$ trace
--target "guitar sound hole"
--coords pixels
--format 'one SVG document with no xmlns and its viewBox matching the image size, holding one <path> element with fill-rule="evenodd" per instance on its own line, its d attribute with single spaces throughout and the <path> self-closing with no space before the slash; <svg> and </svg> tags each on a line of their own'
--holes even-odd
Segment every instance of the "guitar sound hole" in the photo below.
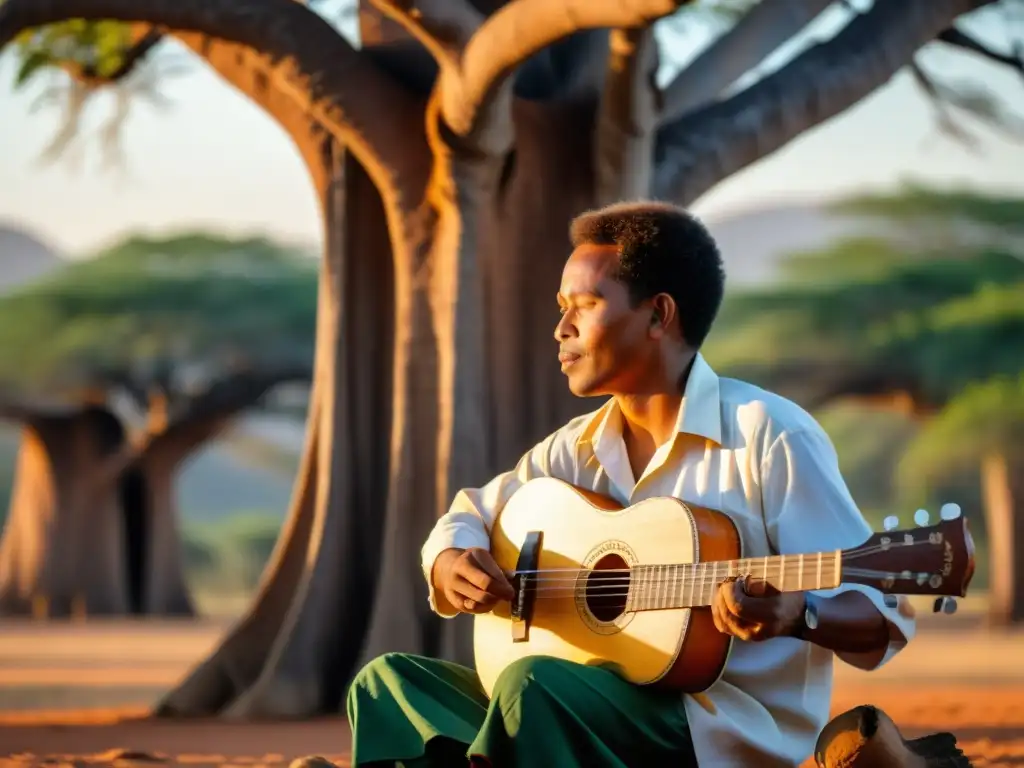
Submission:
<svg viewBox="0 0 1024 768">
<path fill-rule="evenodd" d="M 588 608 L 595 618 L 603 622 L 611 622 L 624 613 L 626 604 L 629 581 L 628 565 L 620 555 L 610 554 L 600 559 L 587 576 L 585 590 L 585 599 Z"/>
</svg>

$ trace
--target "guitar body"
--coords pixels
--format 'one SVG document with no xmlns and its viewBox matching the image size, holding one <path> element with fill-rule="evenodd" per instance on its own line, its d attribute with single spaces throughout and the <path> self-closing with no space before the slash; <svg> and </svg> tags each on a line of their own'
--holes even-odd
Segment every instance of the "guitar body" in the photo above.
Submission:
<svg viewBox="0 0 1024 768">
<path fill-rule="evenodd" d="M 513 605 L 503 602 L 492 612 L 475 616 L 475 666 L 484 689 L 489 696 L 500 673 L 511 663 L 526 656 L 548 655 L 580 663 L 610 666 L 627 681 L 693 693 L 707 689 L 722 675 L 731 646 L 731 638 L 716 631 L 710 607 L 625 611 L 628 568 L 636 565 L 728 560 L 741 558 L 739 534 L 726 515 L 669 498 L 653 498 L 625 508 L 610 499 L 549 477 L 528 482 L 514 494 L 499 515 L 491 533 L 491 552 L 505 573 L 524 569 L 524 546 L 530 570 L 551 572 L 538 576 L 525 620 L 513 621 Z M 531 532 L 543 533 L 538 546 L 529 545 Z"/>
</svg>

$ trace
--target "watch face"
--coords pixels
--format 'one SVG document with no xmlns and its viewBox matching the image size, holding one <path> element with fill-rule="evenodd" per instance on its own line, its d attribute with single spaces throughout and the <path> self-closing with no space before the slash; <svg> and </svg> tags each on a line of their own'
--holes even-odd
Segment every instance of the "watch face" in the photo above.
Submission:
<svg viewBox="0 0 1024 768">
<path fill-rule="evenodd" d="M 804 621 L 807 628 L 813 630 L 818 626 L 818 615 L 816 602 L 813 601 L 809 594 L 806 599 L 806 606 L 804 614 Z"/>
</svg>

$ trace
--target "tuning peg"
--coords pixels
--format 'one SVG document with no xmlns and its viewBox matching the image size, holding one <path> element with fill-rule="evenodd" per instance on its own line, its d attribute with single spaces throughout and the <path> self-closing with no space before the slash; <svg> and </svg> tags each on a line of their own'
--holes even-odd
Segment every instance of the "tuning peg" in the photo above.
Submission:
<svg viewBox="0 0 1024 768">
<path fill-rule="evenodd" d="M 891 531 L 896 529 L 899 525 L 899 519 L 895 516 L 887 516 L 883 521 L 883 526 L 886 531 Z"/>
<path fill-rule="evenodd" d="M 923 508 L 917 510 L 914 514 L 914 520 L 916 525 L 923 527 L 928 524 L 930 517 L 929 512 Z"/>
<path fill-rule="evenodd" d="M 886 594 L 883 598 L 884 603 L 886 607 L 891 608 L 895 608 L 899 605 L 898 597 L 890 594 Z"/>
<path fill-rule="evenodd" d="M 958 519 L 961 515 L 961 509 L 959 505 L 955 503 L 944 503 L 940 509 L 940 516 L 942 520 L 953 520 Z"/>
<path fill-rule="evenodd" d="M 946 614 L 952 614 L 956 612 L 957 608 L 957 604 L 955 599 L 948 596 L 936 598 L 933 607 L 933 612 L 936 613 L 942 612 Z"/>
</svg>

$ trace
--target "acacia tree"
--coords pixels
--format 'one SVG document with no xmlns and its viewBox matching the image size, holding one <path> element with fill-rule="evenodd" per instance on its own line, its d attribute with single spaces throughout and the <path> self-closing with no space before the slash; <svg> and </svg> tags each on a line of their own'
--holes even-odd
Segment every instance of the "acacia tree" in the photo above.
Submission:
<svg viewBox="0 0 1024 768">
<path fill-rule="evenodd" d="M 159 240 L 132 239 L 92 259 L 65 268 L 57 276 L 0 301 L 0 416 L 23 425 L 10 509 L 0 544 L 0 610 L 6 613 L 190 615 L 194 610 L 183 576 L 174 490 L 175 473 L 185 460 L 242 410 L 254 405 L 279 383 L 310 378 L 313 358 L 315 263 L 261 240 L 233 240 L 198 235 Z"/>
<path fill-rule="evenodd" d="M 910 213 L 923 215 L 921 231 L 941 229 L 942 247 L 909 251 L 888 241 L 850 241 L 823 252 L 802 255 L 791 267 L 800 280 L 735 297 L 728 302 L 712 345 L 712 360 L 722 372 L 740 376 L 792 396 L 808 408 L 851 399 L 904 414 L 922 423 L 899 463 L 897 479 L 905 495 L 919 499 L 941 481 L 979 467 L 990 573 L 989 618 L 994 625 L 1024 622 L 1024 496 L 1020 469 L 1024 461 L 1024 268 L 1020 223 L 1024 200 L 990 200 L 976 195 L 919 193 L 853 201 L 846 208 L 880 213 L 890 220 Z M 957 231 L 976 243 L 967 246 L 956 238 Z"/>
<path fill-rule="evenodd" d="M 735 5 L 746 13 L 663 88 L 657 88 L 654 23 L 688 4 L 682 0 L 359 0 L 362 47 L 358 51 L 307 4 L 293 0 L 6 0 L 0 8 L 0 46 L 34 28 L 73 19 L 128 21 L 131 44 L 114 63 L 94 56 L 62 61 L 72 75 L 89 84 L 130 71 L 162 34 L 177 37 L 278 122 L 296 144 L 319 196 L 326 234 L 319 298 L 316 369 L 304 454 L 287 523 L 251 608 L 216 649 L 158 708 L 163 714 L 300 715 L 337 710 L 356 665 L 383 650 L 415 651 L 469 661 L 469 623 L 439 621 L 428 611 L 418 559 L 421 542 L 456 488 L 483 481 L 560 423 L 587 407 L 566 393 L 549 338 L 556 316 L 550 298 L 564 260 L 568 220 L 582 209 L 622 198 L 653 196 L 688 204 L 720 181 L 867 97 L 935 39 L 994 58 L 1002 56 L 953 25 L 959 17 L 991 3 L 981 0 L 880 1 L 851 19 L 833 38 L 808 46 L 781 67 L 739 90 L 731 86 L 831 5 L 827 0 L 783 0 Z"/>
</svg>

